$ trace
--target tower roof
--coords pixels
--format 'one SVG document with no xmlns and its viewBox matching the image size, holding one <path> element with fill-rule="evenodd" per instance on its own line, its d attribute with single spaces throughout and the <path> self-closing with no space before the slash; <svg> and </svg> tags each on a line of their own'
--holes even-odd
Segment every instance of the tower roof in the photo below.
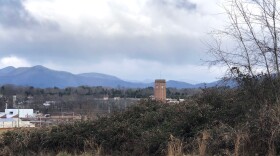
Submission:
<svg viewBox="0 0 280 156">
<path fill-rule="evenodd" d="M 155 83 L 166 83 L 166 80 L 164 79 L 157 79 L 156 78 Z"/>
</svg>

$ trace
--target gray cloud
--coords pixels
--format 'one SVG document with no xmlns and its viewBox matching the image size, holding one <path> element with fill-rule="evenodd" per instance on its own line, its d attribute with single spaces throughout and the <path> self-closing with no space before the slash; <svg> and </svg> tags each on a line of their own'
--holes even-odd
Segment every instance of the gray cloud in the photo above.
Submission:
<svg viewBox="0 0 280 156">
<path fill-rule="evenodd" d="M 0 23 L 2 26 L 9 27 L 29 27 L 33 25 L 37 24 L 37 23 L 29 14 L 25 9 L 23 6 L 22 2 L 24 2 L 21 0 L 1 0 L 0 3 Z"/>
<path fill-rule="evenodd" d="M 120 60 L 124 58 L 148 60 L 152 61 L 163 62 L 170 64 L 191 63 L 196 63 L 200 61 L 200 41 L 190 39 L 183 36 L 147 37 L 139 37 L 129 38 L 125 37 L 111 38 L 101 38 L 95 39 L 89 38 L 85 38 L 78 36 L 60 35 L 50 40 L 38 39 L 32 41 L 20 39 L 5 43 L 0 46 L 1 55 L 5 56 L 11 53 L 17 56 L 24 57 L 28 56 L 29 60 L 33 62 L 44 59 L 47 60 L 51 60 L 55 62 L 63 62 L 68 64 L 72 62 L 80 62 L 84 61 L 89 62 L 98 62 L 107 59 L 118 59 Z M 12 46 L 16 43 L 16 46 Z"/>
<path fill-rule="evenodd" d="M 197 6 L 195 6 L 197 5 L 186 0 L 178 0 L 177 4 L 176 5 L 177 8 L 181 8 L 185 9 L 192 10 L 196 9 Z"/>
<path fill-rule="evenodd" d="M 179 9 L 190 10 L 188 11 L 192 10 L 195 10 L 197 6 L 196 5 L 196 4 L 191 2 L 187 0 L 152 0 L 151 3 L 160 7 L 167 6 L 171 6 Z"/>
<path fill-rule="evenodd" d="M 4 27 L 6 29 L 24 29 L 38 31 L 50 31 L 48 30 L 55 31 L 59 31 L 60 27 L 59 26 L 56 22 L 52 21 L 46 21 L 40 22 L 35 19 L 25 8 L 23 4 L 25 0 L 0 0 L 0 26 Z"/>
</svg>

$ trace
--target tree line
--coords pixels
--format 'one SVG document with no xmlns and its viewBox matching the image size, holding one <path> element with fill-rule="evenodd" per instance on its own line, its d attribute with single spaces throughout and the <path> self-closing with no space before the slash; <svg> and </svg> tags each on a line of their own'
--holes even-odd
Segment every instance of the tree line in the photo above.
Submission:
<svg viewBox="0 0 280 156">
<path fill-rule="evenodd" d="M 56 87 L 50 88 L 40 88 L 28 87 L 9 85 L 4 85 L 0 87 L 0 94 L 3 96 L 0 99 L 0 109 L 4 110 L 7 104 L 9 108 L 30 108 L 43 113 L 71 112 L 75 112 L 81 114 L 89 114 L 89 112 L 94 111 L 109 112 L 115 110 L 122 110 L 127 107 L 136 103 L 138 99 L 148 99 L 153 93 L 153 87 L 143 88 L 144 89 L 120 88 L 92 87 L 86 86 L 75 87 L 61 88 Z M 167 88 L 167 97 L 177 99 L 183 99 L 188 98 L 192 95 L 202 90 L 198 89 L 185 89 Z M 43 105 L 47 101 L 54 101 L 54 103 L 47 107 Z M 115 97 L 119 97 L 121 99 L 115 100 L 111 99 Z M 16 102 L 13 101 L 13 96 L 16 96 Z M 109 100 L 104 101 L 104 97 L 108 97 Z"/>
</svg>

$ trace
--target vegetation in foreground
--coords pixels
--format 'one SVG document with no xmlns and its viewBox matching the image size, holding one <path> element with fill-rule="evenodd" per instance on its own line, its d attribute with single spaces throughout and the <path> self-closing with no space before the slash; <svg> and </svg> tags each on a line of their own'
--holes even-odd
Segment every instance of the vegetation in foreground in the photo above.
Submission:
<svg viewBox="0 0 280 156">
<path fill-rule="evenodd" d="M 0 147 L 1 151 L 0 155 L 38 155 L 44 153 L 51 155 L 55 155 L 65 153 L 76 155 L 86 154 L 93 155 L 176 155 L 188 154 L 211 155 L 275 155 L 280 154 L 280 110 L 278 96 L 279 89 L 275 90 L 275 85 L 279 86 L 279 80 L 244 78 L 240 84 L 240 87 L 234 89 L 226 88 L 214 88 L 204 89 L 202 93 L 192 97 L 184 103 L 173 105 L 158 103 L 154 101 L 142 101 L 137 105 L 130 108 L 126 112 L 116 113 L 109 117 L 104 117 L 94 121 L 88 121 L 62 125 L 47 128 L 25 129 L 21 129 L 5 132 L 1 135 Z"/>
</svg>

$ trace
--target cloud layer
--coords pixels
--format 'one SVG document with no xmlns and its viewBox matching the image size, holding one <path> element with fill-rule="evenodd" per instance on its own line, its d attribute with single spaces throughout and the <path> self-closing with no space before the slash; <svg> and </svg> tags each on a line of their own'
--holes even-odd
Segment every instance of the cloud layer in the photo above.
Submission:
<svg viewBox="0 0 280 156">
<path fill-rule="evenodd" d="M 6 67 L 10 66 L 19 67 L 27 67 L 31 66 L 28 61 L 25 60 L 14 56 L 10 56 L 8 57 L 4 57 L 0 59 L 0 67 Z"/>
<path fill-rule="evenodd" d="M 12 56 L 26 61 L 26 65 L 33 65 L 40 64 L 59 69 L 77 73 L 86 72 L 101 72 L 118 76 L 125 79 L 141 80 L 146 79 L 153 79 L 159 77 L 159 71 L 163 71 L 165 79 L 183 79 L 205 81 L 212 81 L 216 77 L 217 72 L 211 72 L 204 70 L 206 76 L 195 74 L 199 68 L 207 69 L 201 66 L 201 59 L 205 58 L 206 47 L 202 43 L 210 29 L 215 27 L 219 27 L 221 23 L 217 4 L 219 0 L 211 0 L 206 2 L 201 0 L 132 0 L 122 0 L 118 1 L 112 0 L 85 0 L 81 1 L 77 0 L 10 0 L 10 1 L 0 1 L 0 58 L 6 58 Z"/>
</svg>

